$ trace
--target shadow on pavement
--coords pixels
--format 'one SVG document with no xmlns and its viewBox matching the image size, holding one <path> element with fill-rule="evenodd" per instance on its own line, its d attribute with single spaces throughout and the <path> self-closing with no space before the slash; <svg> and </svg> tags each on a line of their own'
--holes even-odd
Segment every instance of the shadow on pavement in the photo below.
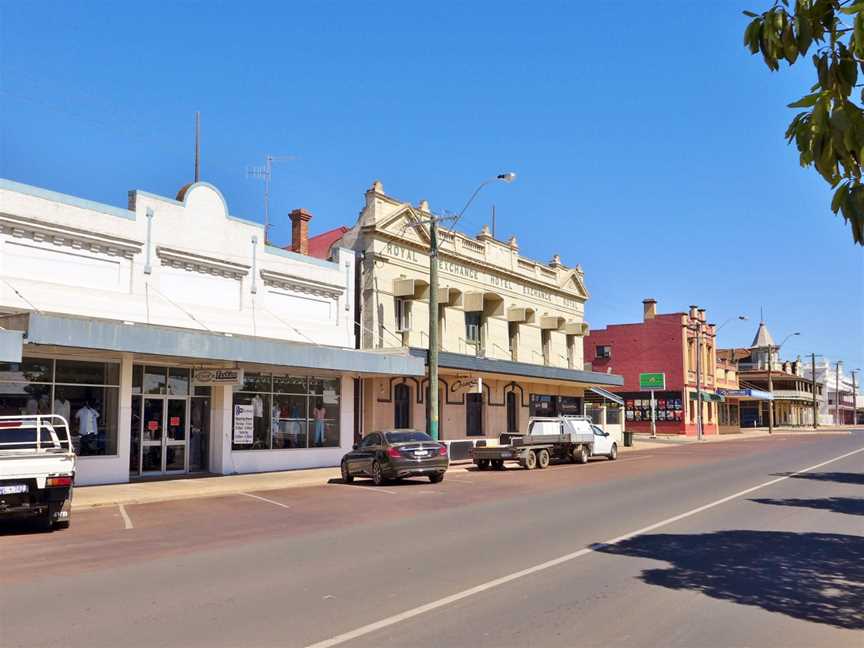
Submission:
<svg viewBox="0 0 864 648">
<path fill-rule="evenodd" d="M 828 481 L 847 484 L 857 484 L 864 485 L 864 473 L 827 472 L 813 473 L 800 473 L 796 474 L 787 472 L 785 473 L 776 473 L 775 476 L 788 477 L 795 479 L 805 479 L 819 481 Z"/>
<path fill-rule="evenodd" d="M 638 536 L 617 544 L 596 547 L 602 553 L 667 561 L 671 567 L 643 570 L 641 578 L 645 583 L 677 590 L 692 590 L 714 598 L 757 607 L 796 618 L 846 629 L 864 629 L 864 559 L 864 538 L 844 534 L 803 533 L 739 530 L 687 535 L 662 534 Z"/>
<path fill-rule="evenodd" d="M 851 515 L 864 515 L 864 499 L 860 498 L 830 497 L 831 498 L 811 499 L 751 499 L 750 501 L 762 504 L 781 506 L 801 507 L 826 510 Z"/>
</svg>

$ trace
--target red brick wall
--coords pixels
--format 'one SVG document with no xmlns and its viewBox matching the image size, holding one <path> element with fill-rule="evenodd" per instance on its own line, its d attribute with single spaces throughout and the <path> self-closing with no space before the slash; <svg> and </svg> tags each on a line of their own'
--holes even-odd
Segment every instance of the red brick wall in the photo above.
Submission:
<svg viewBox="0 0 864 648">
<path fill-rule="evenodd" d="M 691 424 L 687 388 L 687 380 L 682 321 L 683 313 L 658 314 L 654 319 L 632 324 L 610 325 L 604 329 L 592 330 L 584 341 L 585 362 L 591 364 L 593 371 L 606 372 L 623 375 L 624 385 L 613 390 L 619 392 L 639 392 L 639 373 L 660 372 L 666 373 L 666 389 L 670 391 L 680 391 L 685 402 L 685 420 L 681 422 L 656 421 L 657 433 L 696 435 L 695 422 Z M 650 432 L 650 421 L 626 421 L 626 428 L 635 432 Z M 596 358 L 596 346 L 611 345 L 612 357 L 606 360 Z M 716 422 L 708 423 L 707 418 L 703 421 L 705 434 L 718 433 Z"/>
</svg>

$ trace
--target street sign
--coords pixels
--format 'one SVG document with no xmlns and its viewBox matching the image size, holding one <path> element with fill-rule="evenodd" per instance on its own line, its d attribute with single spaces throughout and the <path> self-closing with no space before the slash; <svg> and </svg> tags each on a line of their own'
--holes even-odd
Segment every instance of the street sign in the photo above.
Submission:
<svg viewBox="0 0 864 648">
<path fill-rule="evenodd" d="M 665 373 L 639 373 L 639 384 L 640 390 L 666 390 Z"/>
</svg>

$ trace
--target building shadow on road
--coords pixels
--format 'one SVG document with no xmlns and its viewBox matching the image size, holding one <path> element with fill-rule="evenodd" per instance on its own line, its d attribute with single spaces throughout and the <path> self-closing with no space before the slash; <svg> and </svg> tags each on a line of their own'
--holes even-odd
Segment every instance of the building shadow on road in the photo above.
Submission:
<svg viewBox="0 0 864 648">
<path fill-rule="evenodd" d="M 864 473 L 828 472 L 793 473 L 787 472 L 785 473 L 776 473 L 775 476 L 788 477 L 795 479 L 804 479 L 818 481 L 828 481 L 847 484 L 855 484 L 864 485 Z"/>
<path fill-rule="evenodd" d="M 833 512 L 851 515 L 864 515 L 864 499 L 860 498 L 834 497 L 829 498 L 811 499 L 771 499 L 767 498 L 759 499 L 751 499 L 750 501 L 762 504 L 781 506 L 785 506 L 809 508 L 833 511 Z"/>
<path fill-rule="evenodd" d="M 766 531 L 735 530 L 691 535 L 662 534 L 638 536 L 617 544 L 597 547 L 598 552 L 670 562 L 670 567 L 644 570 L 640 577 L 645 583 L 677 590 L 696 591 L 710 597 L 756 607 L 804 620 L 846 629 L 864 629 L 864 538 L 845 534 L 801 533 Z"/>
</svg>

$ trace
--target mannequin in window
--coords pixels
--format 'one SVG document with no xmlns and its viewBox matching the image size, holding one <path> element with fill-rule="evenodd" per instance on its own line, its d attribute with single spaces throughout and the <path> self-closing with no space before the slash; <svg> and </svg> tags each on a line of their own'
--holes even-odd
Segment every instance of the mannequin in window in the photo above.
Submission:
<svg viewBox="0 0 864 648">
<path fill-rule="evenodd" d="M 81 447 L 83 454 L 98 454 L 98 423 L 99 413 L 91 406 L 89 401 L 86 401 L 84 406 L 79 409 L 75 414 L 75 418 L 78 424 L 78 432 L 80 439 Z"/>
<path fill-rule="evenodd" d="M 314 428 L 314 442 L 316 446 L 323 446 L 325 439 L 325 422 L 326 410 L 324 409 L 323 402 L 319 400 L 317 401 L 315 409 L 313 410 Z"/>
<path fill-rule="evenodd" d="M 59 396 L 54 400 L 53 409 L 55 414 L 63 417 L 67 422 L 71 423 L 70 419 L 71 411 L 71 404 L 68 400 Z"/>
</svg>

